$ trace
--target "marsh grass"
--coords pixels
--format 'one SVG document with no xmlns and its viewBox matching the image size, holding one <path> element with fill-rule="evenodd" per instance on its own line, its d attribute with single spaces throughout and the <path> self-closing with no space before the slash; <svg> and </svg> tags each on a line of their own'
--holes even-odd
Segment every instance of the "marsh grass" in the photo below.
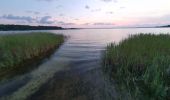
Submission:
<svg viewBox="0 0 170 100">
<path fill-rule="evenodd" d="M 109 74 L 112 78 L 114 78 L 116 82 L 117 88 L 120 93 L 119 99 L 125 98 L 131 100 L 170 100 L 170 35 L 168 34 L 161 34 L 157 35 L 151 34 L 139 34 L 137 35 L 132 35 L 128 37 L 130 38 L 125 39 L 118 44 L 112 43 L 108 45 L 104 56 L 104 71 Z"/>
<path fill-rule="evenodd" d="M 41 60 L 48 55 L 55 51 L 64 41 L 64 36 L 62 35 L 58 35 L 50 33 L 29 33 L 27 34 L 16 34 L 0 35 L 0 79 L 6 75 L 11 73 L 19 69 L 23 69 L 27 67 L 31 67 L 31 64 L 39 62 L 39 60 Z"/>
</svg>

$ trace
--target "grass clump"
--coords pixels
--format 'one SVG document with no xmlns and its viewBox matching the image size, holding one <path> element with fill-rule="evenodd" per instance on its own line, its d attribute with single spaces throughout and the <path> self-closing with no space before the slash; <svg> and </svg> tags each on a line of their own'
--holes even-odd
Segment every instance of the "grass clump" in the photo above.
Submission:
<svg viewBox="0 0 170 100">
<path fill-rule="evenodd" d="M 125 39 L 118 44 L 113 43 L 109 45 L 108 46 L 105 53 L 104 58 L 104 71 L 110 75 L 111 75 L 111 77 L 115 79 L 117 87 L 120 93 L 120 97 L 119 99 L 127 98 L 131 100 L 170 100 L 170 35 L 168 34 L 161 34 L 157 35 L 151 34 L 139 34 L 137 35 L 133 35 L 128 37 L 130 38 Z"/>
<path fill-rule="evenodd" d="M 32 63 L 35 63 L 42 59 L 48 55 L 49 55 L 56 50 L 55 49 L 59 47 L 64 41 L 64 36 L 62 35 L 58 35 L 50 33 L 30 33 L 26 34 L 16 34 L 0 35 L 0 77 L 3 77 L 5 73 L 6 74 L 11 74 L 9 73 L 11 72 L 7 73 L 10 69 L 13 73 L 14 70 L 19 70 L 16 68 L 19 68 L 20 70 L 21 67 L 28 66 L 30 67 Z"/>
</svg>

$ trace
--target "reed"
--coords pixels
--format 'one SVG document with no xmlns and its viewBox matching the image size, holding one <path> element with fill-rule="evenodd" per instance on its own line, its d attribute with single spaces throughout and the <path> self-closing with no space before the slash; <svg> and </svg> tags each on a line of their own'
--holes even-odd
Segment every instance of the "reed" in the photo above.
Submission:
<svg viewBox="0 0 170 100">
<path fill-rule="evenodd" d="M 112 43 L 108 45 L 105 53 L 103 58 L 104 66 L 104 72 L 105 72 L 111 76 L 111 78 L 115 80 L 115 84 L 118 86 L 117 89 L 119 91 L 120 95 L 119 94 L 119 99 L 140 100 L 170 100 L 170 35 L 168 34 L 161 34 L 157 35 L 151 34 L 144 34 L 140 33 L 142 34 L 128 36 L 130 37 L 128 38 L 123 40 L 118 44 Z"/>
<path fill-rule="evenodd" d="M 11 73 L 13 70 L 17 70 L 19 69 L 27 66 L 31 67 L 31 63 L 35 63 L 38 62 L 44 58 L 48 55 L 52 54 L 64 41 L 64 36 L 62 35 L 58 35 L 50 33 L 29 33 L 25 34 L 16 34 L 0 35 L 0 73 L 1 71 L 0 76 L 4 76 L 4 74 L 11 74 L 6 72 L 12 69 Z"/>
</svg>

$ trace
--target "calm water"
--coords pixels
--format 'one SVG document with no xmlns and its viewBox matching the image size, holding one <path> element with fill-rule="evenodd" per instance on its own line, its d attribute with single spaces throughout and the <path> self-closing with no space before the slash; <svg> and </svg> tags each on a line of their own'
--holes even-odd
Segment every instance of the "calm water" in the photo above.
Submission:
<svg viewBox="0 0 170 100">
<path fill-rule="evenodd" d="M 102 53 L 109 42 L 118 42 L 123 39 L 128 37 L 130 34 L 145 33 L 156 33 L 154 34 L 162 33 L 166 33 L 170 32 L 170 28 L 135 28 L 133 29 L 95 29 L 73 30 L 63 30 L 49 31 L 58 34 L 63 34 L 70 37 L 61 47 L 57 50 L 51 58 L 45 61 L 35 69 L 30 72 L 15 77 L 11 79 L 8 79 L 4 81 L 0 82 L 0 100 L 21 100 L 25 99 L 36 100 L 114 100 L 116 97 L 116 93 L 114 89 L 114 85 L 107 81 L 102 74 L 101 65 L 101 59 Z M 18 32 L 0 32 L 1 34 L 8 33 L 20 33 Z M 19 32 L 22 33 L 27 33 L 31 31 Z"/>
</svg>

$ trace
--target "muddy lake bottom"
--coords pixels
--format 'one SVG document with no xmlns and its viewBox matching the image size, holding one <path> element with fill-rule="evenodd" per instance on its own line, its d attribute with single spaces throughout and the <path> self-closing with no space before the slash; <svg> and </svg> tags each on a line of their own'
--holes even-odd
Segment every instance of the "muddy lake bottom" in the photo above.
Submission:
<svg viewBox="0 0 170 100">
<path fill-rule="evenodd" d="M 103 100 L 107 98 L 109 99 L 107 100 L 113 100 L 114 96 L 113 98 L 114 95 L 108 93 L 111 93 L 105 90 L 106 89 L 105 85 L 107 85 L 101 79 L 97 79 L 102 77 L 100 73 L 95 70 L 99 70 L 98 71 L 101 69 L 95 69 L 91 71 L 83 74 L 75 74 L 75 72 L 73 71 L 67 71 L 56 73 L 52 80 L 42 86 L 39 91 L 38 91 L 27 100 Z M 89 75 L 84 75 L 87 74 Z M 109 90 L 108 88 L 107 90 Z M 112 93 L 114 93 L 113 91 Z"/>
</svg>

